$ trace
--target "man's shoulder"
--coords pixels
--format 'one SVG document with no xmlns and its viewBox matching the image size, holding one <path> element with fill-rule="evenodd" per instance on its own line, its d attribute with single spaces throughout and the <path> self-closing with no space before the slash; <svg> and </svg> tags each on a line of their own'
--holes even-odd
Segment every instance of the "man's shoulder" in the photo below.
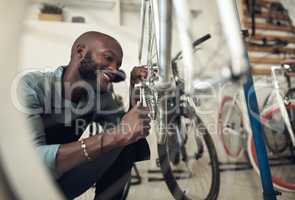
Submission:
<svg viewBox="0 0 295 200">
<path fill-rule="evenodd" d="M 17 84 L 17 91 L 19 99 L 27 105 L 29 106 L 36 105 L 38 104 L 39 106 L 44 105 L 47 101 L 51 101 L 51 96 L 50 96 L 54 88 L 54 81 L 57 80 L 57 77 L 61 77 L 60 73 L 60 68 L 52 69 L 53 68 L 49 69 L 32 70 L 22 73 L 22 74 Z"/>
<path fill-rule="evenodd" d="M 37 89 L 43 88 L 46 83 L 48 84 L 50 82 L 54 80 L 54 78 L 59 71 L 60 71 L 60 67 L 52 69 L 54 68 L 37 69 L 31 70 L 24 72 L 20 79 L 20 85 L 21 85 L 26 88 Z"/>
</svg>

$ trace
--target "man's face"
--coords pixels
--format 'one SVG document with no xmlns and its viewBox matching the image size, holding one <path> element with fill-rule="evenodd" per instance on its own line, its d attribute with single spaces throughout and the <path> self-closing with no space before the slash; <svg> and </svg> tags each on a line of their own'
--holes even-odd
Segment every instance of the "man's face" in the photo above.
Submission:
<svg viewBox="0 0 295 200">
<path fill-rule="evenodd" d="M 111 82 L 115 81 L 115 79 L 119 71 L 118 70 L 121 65 L 122 59 L 122 55 L 119 50 L 116 53 L 116 48 L 99 47 L 92 51 L 88 51 L 80 63 L 79 71 L 81 78 L 91 85 L 95 91 L 99 89 L 102 92 L 106 92 L 109 87 Z"/>
</svg>

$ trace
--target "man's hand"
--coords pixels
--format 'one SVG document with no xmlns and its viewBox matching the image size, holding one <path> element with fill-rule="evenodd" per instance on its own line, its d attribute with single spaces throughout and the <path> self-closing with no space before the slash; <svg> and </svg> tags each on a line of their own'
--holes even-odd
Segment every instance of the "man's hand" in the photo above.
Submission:
<svg viewBox="0 0 295 200">
<path fill-rule="evenodd" d="M 131 72 L 130 85 L 130 94 L 129 99 L 130 105 L 129 109 L 135 105 L 136 105 L 140 98 L 140 92 L 138 88 L 136 89 L 134 88 L 135 84 L 139 83 L 146 78 L 147 78 L 148 72 L 148 68 L 147 70 L 146 66 L 135 66 Z"/>
<path fill-rule="evenodd" d="M 147 66 L 136 66 L 136 68 L 135 66 L 131 72 L 131 77 L 130 75 L 131 79 L 130 78 L 131 85 L 132 85 L 136 84 L 140 82 L 144 79 L 147 78 L 148 72 L 147 68 L 145 67 Z"/>
<path fill-rule="evenodd" d="M 120 123 L 117 128 L 116 134 L 115 141 L 118 146 L 125 146 L 127 145 L 135 142 L 142 138 L 145 138 L 149 133 L 150 127 L 150 123 L 151 119 L 148 117 L 149 112 L 148 108 L 144 107 L 134 106 L 129 112 L 124 115 Z"/>
</svg>

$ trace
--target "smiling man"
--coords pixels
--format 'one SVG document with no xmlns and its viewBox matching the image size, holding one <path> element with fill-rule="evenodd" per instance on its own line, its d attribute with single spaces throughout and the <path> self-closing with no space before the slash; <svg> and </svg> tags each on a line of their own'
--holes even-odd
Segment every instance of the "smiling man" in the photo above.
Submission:
<svg viewBox="0 0 295 200">
<path fill-rule="evenodd" d="M 30 72 L 23 77 L 19 85 L 22 103 L 26 110 L 26 118 L 31 128 L 37 148 L 43 160 L 51 171 L 64 194 L 69 200 L 78 196 L 95 184 L 96 188 L 95 199 L 121 199 L 124 188 L 130 177 L 130 172 L 133 162 L 149 159 L 149 148 L 145 138 L 149 134 L 150 124 L 147 109 L 136 105 L 131 107 L 130 111 L 126 113 L 114 98 L 111 88 L 112 83 L 123 81 L 125 77 L 124 71 L 120 70 L 123 54 L 120 44 L 111 36 L 98 32 L 91 31 L 83 34 L 77 38 L 72 47 L 71 54 L 71 59 L 68 65 L 59 67 L 51 72 Z M 134 85 L 146 77 L 147 73 L 144 67 L 134 67 L 131 73 L 131 94 Z M 89 124 L 94 122 L 99 124 L 104 128 L 102 133 L 84 139 L 80 138 Z"/>
</svg>

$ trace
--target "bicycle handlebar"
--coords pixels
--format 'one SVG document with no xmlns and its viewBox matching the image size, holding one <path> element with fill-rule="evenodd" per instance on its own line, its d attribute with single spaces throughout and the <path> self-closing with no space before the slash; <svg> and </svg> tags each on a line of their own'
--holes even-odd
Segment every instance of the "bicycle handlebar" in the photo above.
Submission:
<svg viewBox="0 0 295 200">
<path fill-rule="evenodd" d="M 193 42 L 192 44 L 193 48 L 194 48 L 204 42 L 211 38 L 211 34 L 207 33 L 209 34 L 204 35 L 203 37 L 199 38 L 194 41 Z M 174 62 L 182 55 L 182 51 L 179 51 L 176 55 L 172 60 L 172 62 Z"/>
</svg>

